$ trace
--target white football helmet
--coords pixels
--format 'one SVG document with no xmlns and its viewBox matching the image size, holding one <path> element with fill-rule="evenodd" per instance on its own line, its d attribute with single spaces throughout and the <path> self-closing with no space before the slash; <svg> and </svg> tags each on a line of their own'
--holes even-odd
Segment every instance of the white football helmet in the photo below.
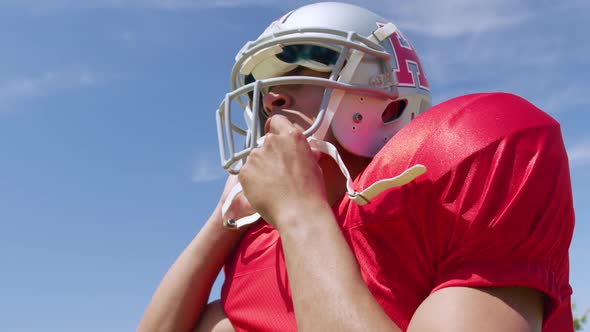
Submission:
<svg viewBox="0 0 590 332">
<path fill-rule="evenodd" d="M 311 4 L 292 11 L 271 24 L 255 41 L 247 42 L 238 53 L 231 75 L 231 91 L 227 93 L 217 112 L 217 123 L 220 152 L 223 167 L 231 173 L 237 173 L 250 151 L 259 144 L 266 118 L 261 104 L 263 93 L 273 86 L 295 84 L 307 84 L 325 87 L 323 99 L 316 120 L 304 133 L 306 137 L 313 136 L 321 141 L 330 127 L 338 142 L 343 148 L 356 155 L 366 157 L 373 157 L 394 134 L 415 117 L 431 106 L 431 100 L 428 82 L 417 54 L 411 44 L 396 26 L 371 11 L 349 4 L 329 2 Z M 316 71 L 330 73 L 328 78 L 297 76 L 283 76 L 299 66 L 306 67 Z"/>
</svg>

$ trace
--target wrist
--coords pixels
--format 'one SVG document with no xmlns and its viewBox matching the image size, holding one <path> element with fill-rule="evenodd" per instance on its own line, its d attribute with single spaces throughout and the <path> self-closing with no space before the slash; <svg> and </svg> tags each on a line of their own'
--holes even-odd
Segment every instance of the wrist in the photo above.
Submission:
<svg viewBox="0 0 590 332">
<path fill-rule="evenodd" d="M 273 219 L 275 228 L 279 231 L 280 234 L 288 232 L 314 228 L 318 227 L 322 227 L 323 224 L 336 222 L 331 208 L 325 200 L 314 200 L 316 201 L 307 202 L 300 204 L 291 204 L 288 208 L 281 210 L 279 216 Z"/>
</svg>

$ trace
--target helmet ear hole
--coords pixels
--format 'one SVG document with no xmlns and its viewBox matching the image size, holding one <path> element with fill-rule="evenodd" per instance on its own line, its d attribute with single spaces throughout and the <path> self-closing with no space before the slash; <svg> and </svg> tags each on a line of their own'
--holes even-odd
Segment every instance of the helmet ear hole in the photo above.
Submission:
<svg viewBox="0 0 590 332">
<path fill-rule="evenodd" d="M 385 124 L 389 123 L 398 119 L 404 111 L 407 105 L 407 101 L 404 99 L 400 99 L 402 100 L 397 100 L 390 103 L 387 106 L 383 112 L 381 116 L 383 123 Z"/>
</svg>

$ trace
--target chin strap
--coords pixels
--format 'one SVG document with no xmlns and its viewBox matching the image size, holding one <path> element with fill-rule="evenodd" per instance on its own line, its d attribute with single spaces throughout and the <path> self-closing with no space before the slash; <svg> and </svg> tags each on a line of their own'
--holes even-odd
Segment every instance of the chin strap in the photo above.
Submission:
<svg viewBox="0 0 590 332">
<path fill-rule="evenodd" d="M 355 191 L 352 186 L 352 179 L 335 146 L 329 143 L 309 136 L 308 141 L 311 147 L 324 153 L 332 157 L 339 166 L 341 171 L 346 178 L 347 197 L 360 206 L 370 203 L 372 199 L 381 193 L 389 189 L 402 186 L 409 183 L 426 172 L 426 166 L 419 164 L 414 165 L 395 177 L 381 180 L 375 182 L 361 192 Z M 246 225 L 252 224 L 260 219 L 260 215 L 256 213 L 250 215 L 236 220 L 232 219 L 227 219 L 225 216 L 233 201 L 242 190 L 241 184 L 237 183 L 231 190 L 226 200 L 222 206 L 222 213 L 223 225 L 228 228 L 234 229 L 238 229 Z"/>
<path fill-rule="evenodd" d="M 260 214 L 256 213 L 250 215 L 236 220 L 226 218 L 226 214 L 237 195 L 242 192 L 242 187 L 239 182 L 233 186 L 224 203 L 222 206 L 222 214 L 223 226 L 227 228 L 234 229 L 238 229 L 246 225 L 252 224 L 260 219 Z"/>
<path fill-rule="evenodd" d="M 381 180 L 375 182 L 360 192 L 354 190 L 352 182 L 353 180 L 350 176 L 349 172 L 341 158 L 335 146 L 330 143 L 310 137 L 308 139 L 310 146 L 330 156 L 335 160 L 346 179 L 347 194 L 350 199 L 361 206 L 367 204 L 375 197 L 384 191 L 393 188 L 402 186 L 412 181 L 419 176 L 426 172 L 426 167 L 420 164 L 414 165 L 395 177 Z"/>
</svg>

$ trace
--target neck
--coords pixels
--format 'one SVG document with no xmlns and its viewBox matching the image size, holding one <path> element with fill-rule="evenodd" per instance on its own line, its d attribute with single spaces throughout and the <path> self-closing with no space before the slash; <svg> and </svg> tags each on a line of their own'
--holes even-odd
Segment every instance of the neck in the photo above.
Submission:
<svg viewBox="0 0 590 332">
<path fill-rule="evenodd" d="M 327 155 L 323 155 L 319 161 L 321 167 L 323 172 L 326 191 L 328 201 L 331 206 L 335 204 L 346 192 L 346 179 L 336 162 L 332 158 Z M 338 148 L 341 157 L 349 172 L 352 179 L 354 180 L 367 166 L 371 160 L 370 158 L 364 158 L 353 155 L 341 148 Z"/>
</svg>

